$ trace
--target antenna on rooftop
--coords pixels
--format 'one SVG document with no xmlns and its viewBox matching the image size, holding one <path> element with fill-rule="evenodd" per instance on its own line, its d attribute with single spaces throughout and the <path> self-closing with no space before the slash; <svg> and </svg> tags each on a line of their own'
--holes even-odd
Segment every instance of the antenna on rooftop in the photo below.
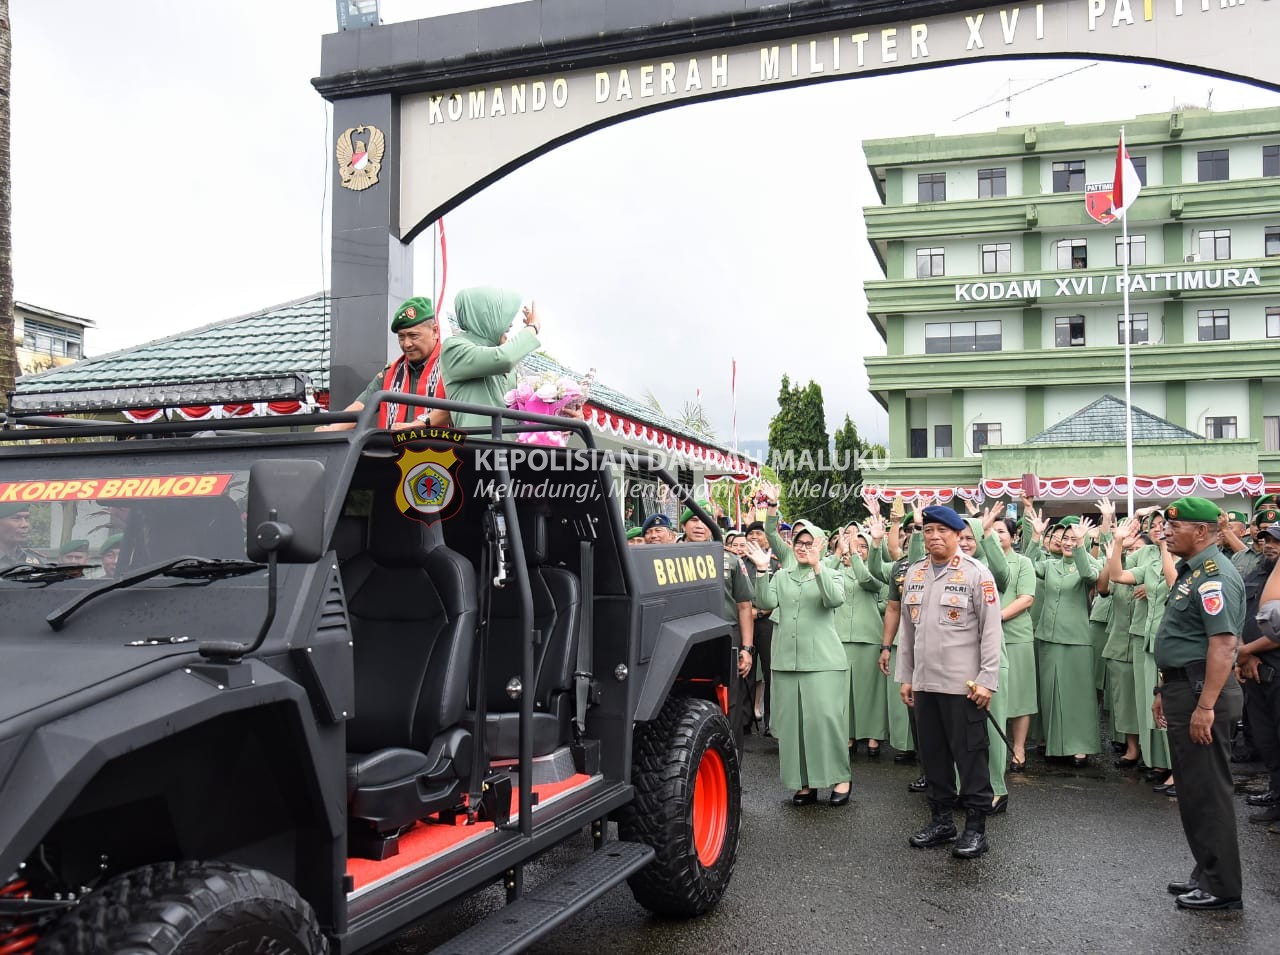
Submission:
<svg viewBox="0 0 1280 955">
<path fill-rule="evenodd" d="M 1003 96 L 984 104 L 954 118 L 952 122 L 956 122 L 1003 102 L 1006 108 L 1005 116 L 1009 119 L 1010 113 L 1009 103 L 1014 98 L 1025 94 L 1033 90 L 1071 75 L 1093 68 L 1099 64 L 1094 62 L 1042 80 L 1016 92 L 1011 90 L 1013 79 L 1009 78 L 1010 91 Z"/>
</svg>

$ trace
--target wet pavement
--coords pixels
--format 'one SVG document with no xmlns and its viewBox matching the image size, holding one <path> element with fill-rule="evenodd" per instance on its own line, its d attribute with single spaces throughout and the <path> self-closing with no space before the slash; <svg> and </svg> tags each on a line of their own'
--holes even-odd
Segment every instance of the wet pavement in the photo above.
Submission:
<svg viewBox="0 0 1280 955">
<path fill-rule="evenodd" d="M 1192 913 L 1176 910 L 1165 884 L 1188 876 L 1192 863 L 1179 823 L 1176 800 L 1155 793 L 1141 776 L 1098 766 L 1079 770 L 1032 757 L 1026 774 L 1009 776 L 1009 813 L 992 818 L 987 828 L 992 850 L 977 861 L 954 860 L 946 849 L 911 850 L 905 840 L 928 816 L 923 796 L 906 791 L 918 767 L 894 764 L 889 754 L 873 762 L 860 756 L 853 765 L 854 797 L 849 805 L 793 807 L 777 776 L 776 743 L 748 736 L 744 768 L 743 833 L 733 881 L 717 911 L 687 923 L 656 918 L 637 905 L 626 888 L 619 888 L 529 951 L 535 953 L 654 953 L 999 952 L 1280 953 L 1280 836 L 1246 820 L 1252 810 L 1239 798 L 1237 812 L 1245 881 L 1243 913 Z M 430 918 L 429 923 L 380 950 L 382 955 L 426 952 L 503 903 L 495 888 Z M 533 885 L 590 847 L 585 832 L 527 871 Z M 1260 766 L 1237 767 L 1237 787 L 1265 788 Z"/>
</svg>

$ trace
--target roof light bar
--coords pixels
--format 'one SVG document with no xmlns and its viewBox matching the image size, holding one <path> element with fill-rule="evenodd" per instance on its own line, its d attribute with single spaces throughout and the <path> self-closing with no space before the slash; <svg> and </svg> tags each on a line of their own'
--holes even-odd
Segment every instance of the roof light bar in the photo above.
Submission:
<svg viewBox="0 0 1280 955">
<path fill-rule="evenodd" d="M 9 393 L 9 410 L 16 415 L 78 413 L 296 400 L 310 407 L 314 402 L 311 383 L 307 375 L 295 374 L 183 382 L 114 388 L 67 389 L 62 391 Z"/>
</svg>

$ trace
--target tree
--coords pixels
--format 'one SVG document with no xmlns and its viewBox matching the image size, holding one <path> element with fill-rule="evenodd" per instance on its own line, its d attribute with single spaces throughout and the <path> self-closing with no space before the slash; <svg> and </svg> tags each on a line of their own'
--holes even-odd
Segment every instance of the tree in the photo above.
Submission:
<svg viewBox="0 0 1280 955">
<path fill-rule="evenodd" d="M 685 402 L 680 413 L 673 416 L 667 414 L 658 398 L 651 390 L 646 390 L 642 400 L 643 405 L 664 417 L 669 417 L 687 432 L 708 440 L 716 440 L 716 433 L 701 404 L 694 402 Z"/>
<path fill-rule="evenodd" d="M 825 423 L 825 414 L 821 387 L 811 380 L 805 387 L 793 387 L 788 376 L 783 375 L 778 400 L 779 410 L 769 424 L 770 462 L 777 471 L 781 488 L 781 511 L 790 520 L 803 518 L 829 529 L 833 510 L 830 503 L 832 480 L 830 445 Z"/>
<path fill-rule="evenodd" d="M 862 499 L 862 485 L 870 476 L 864 474 L 863 463 L 887 460 L 887 455 L 882 446 L 864 440 L 847 413 L 843 425 L 834 435 L 834 453 L 832 459 L 833 474 L 832 493 L 833 526 L 838 526 L 868 517 L 868 511 Z M 874 477 L 869 478 L 874 484 Z"/>
<path fill-rule="evenodd" d="M 0 402 L 6 401 L 9 393 L 13 391 L 18 369 L 15 338 L 14 293 L 12 262 L 10 145 L 11 31 L 8 0 L 0 0 Z"/>
</svg>

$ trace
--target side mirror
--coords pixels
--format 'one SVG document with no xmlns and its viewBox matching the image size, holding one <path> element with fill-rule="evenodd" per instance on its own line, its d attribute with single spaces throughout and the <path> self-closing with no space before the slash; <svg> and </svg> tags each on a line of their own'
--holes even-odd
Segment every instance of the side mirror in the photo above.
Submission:
<svg viewBox="0 0 1280 955">
<path fill-rule="evenodd" d="M 280 563 L 314 563 L 324 554 L 325 482 L 324 464 L 317 460 L 266 459 L 254 462 L 250 470 L 247 503 L 247 554 L 250 560 L 265 562 L 269 553 L 274 552 Z M 264 524 L 272 524 L 275 530 L 284 533 L 262 533 Z"/>
</svg>

